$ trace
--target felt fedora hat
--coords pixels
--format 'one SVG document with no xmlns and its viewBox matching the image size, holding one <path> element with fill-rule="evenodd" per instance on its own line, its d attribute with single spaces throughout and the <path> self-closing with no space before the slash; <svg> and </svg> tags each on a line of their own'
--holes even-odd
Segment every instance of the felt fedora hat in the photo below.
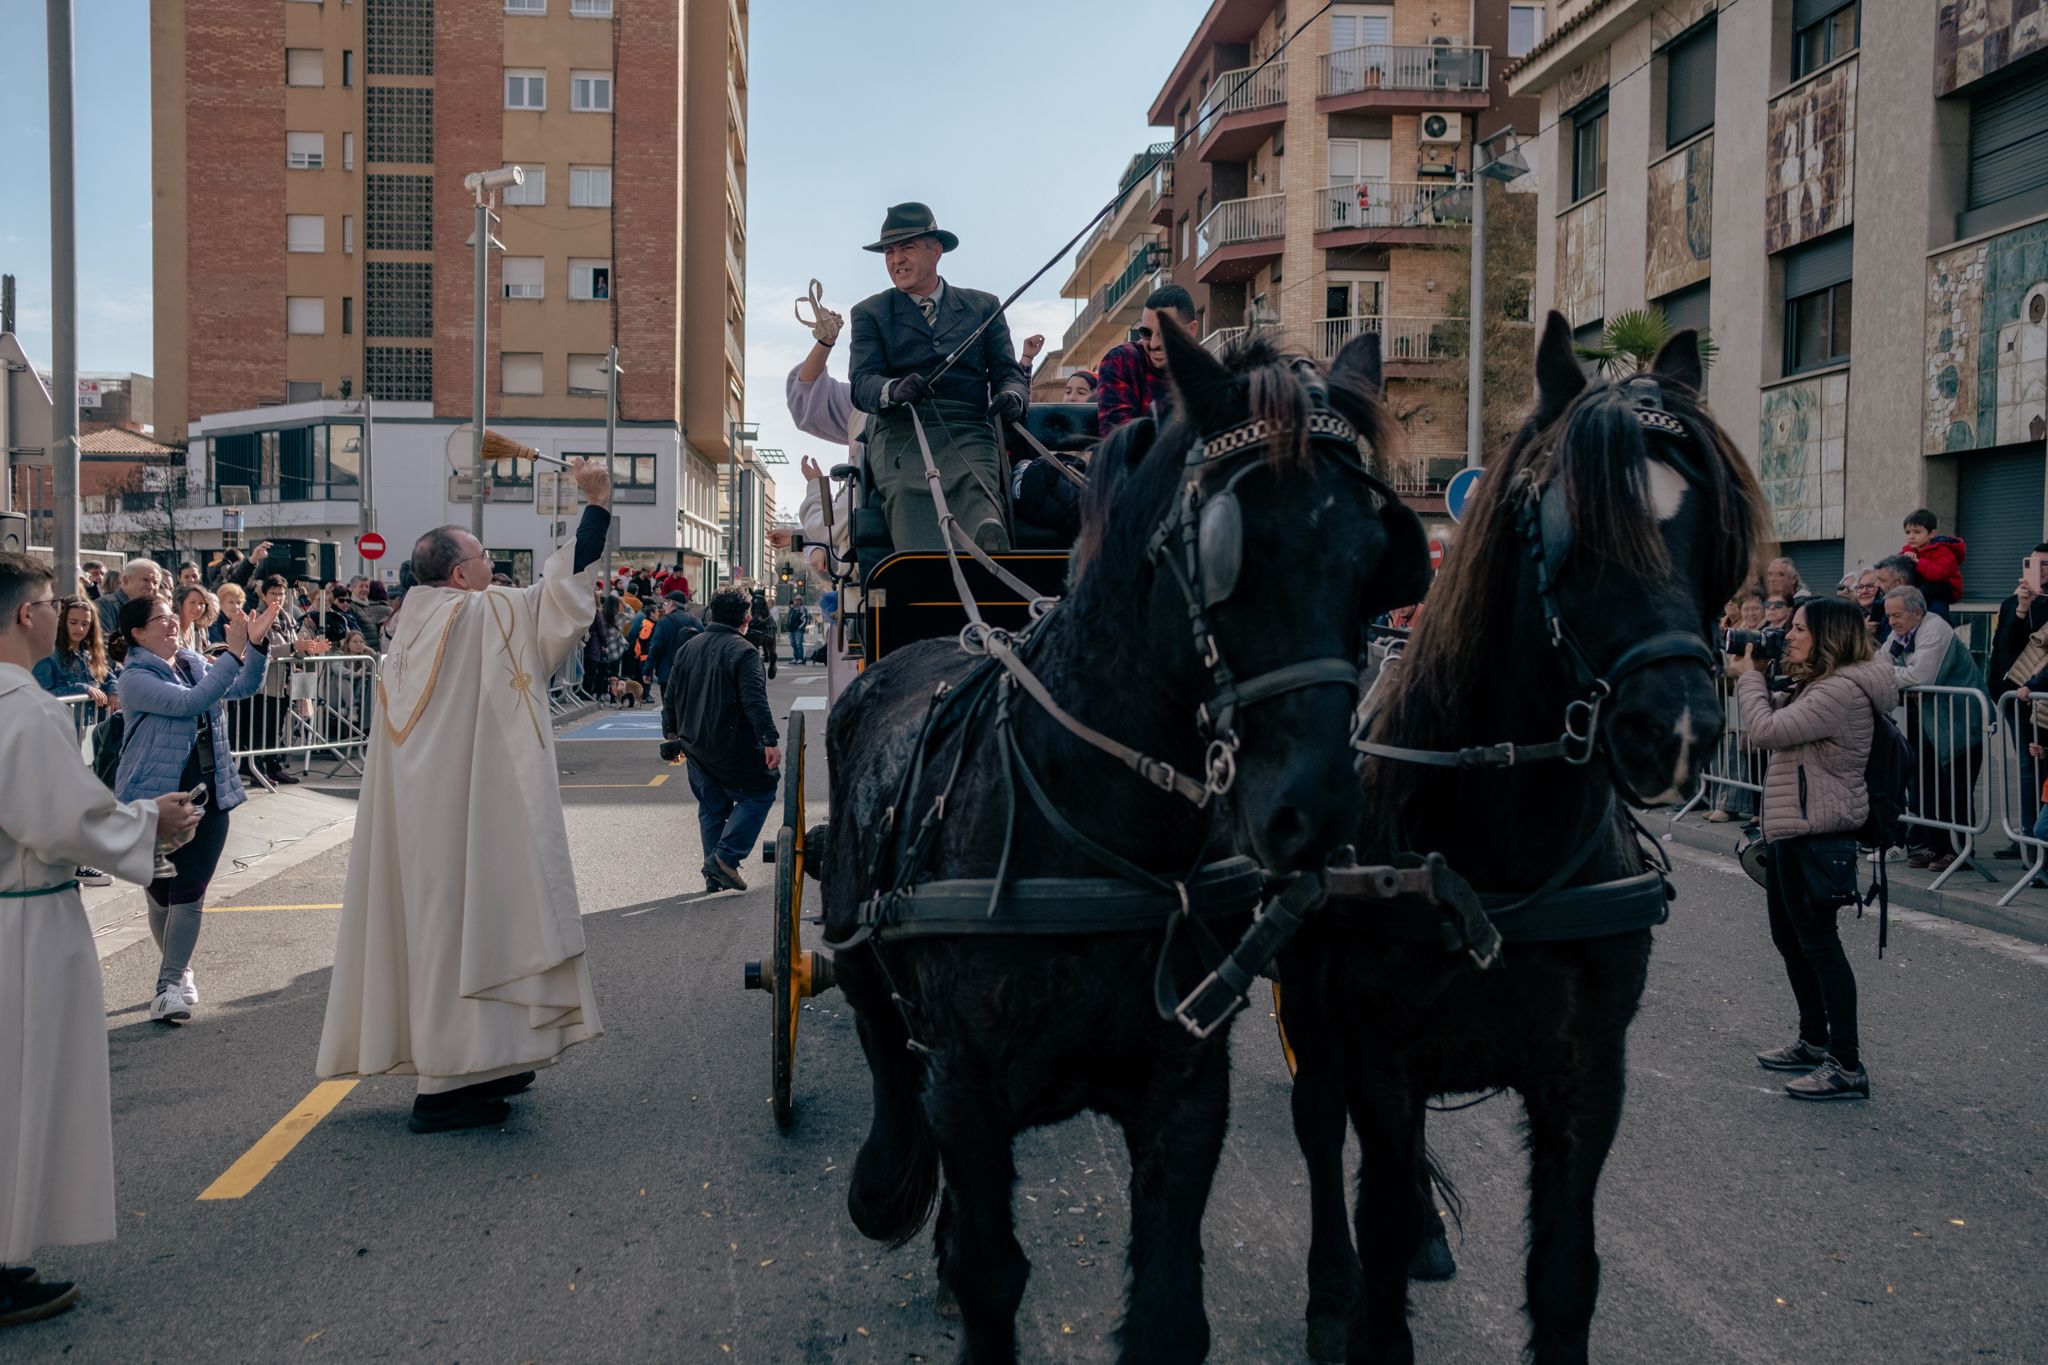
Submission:
<svg viewBox="0 0 2048 1365">
<path fill-rule="evenodd" d="M 927 235 L 935 237 L 946 252 L 957 250 L 960 241 L 955 235 L 937 227 L 934 215 L 927 205 L 915 202 L 893 205 L 888 209 L 878 239 L 863 249 L 879 253 L 896 244 Z"/>
</svg>

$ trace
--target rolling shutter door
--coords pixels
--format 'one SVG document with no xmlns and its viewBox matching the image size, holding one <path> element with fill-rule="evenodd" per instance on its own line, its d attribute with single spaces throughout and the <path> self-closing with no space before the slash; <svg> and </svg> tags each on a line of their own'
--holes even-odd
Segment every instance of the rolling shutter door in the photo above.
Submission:
<svg viewBox="0 0 2048 1365">
<path fill-rule="evenodd" d="M 1961 457 L 1958 473 L 1958 527 L 1953 531 L 1967 543 L 1964 564 L 1965 599 L 1972 602 L 1998 602 L 2013 590 L 2022 558 L 2044 539 L 2044 455 L 2037 445 Z"/>
<path fill-rule="evenodd" d="M 2036 72 L 2028 79 L 1979 95 L 1972 105 L 1971 120 L 1968 207 L 1973 210 L 2048 185 L 2048 72 Z"/>
<path fill-rule="evenodd" d="M 1782 543 L 1779 552 L 1794 563 L 1807 590 L 1821 596 L 1832 596 L 1844 572 L 1844 542 L 1840 539 Z"/>
</svg>

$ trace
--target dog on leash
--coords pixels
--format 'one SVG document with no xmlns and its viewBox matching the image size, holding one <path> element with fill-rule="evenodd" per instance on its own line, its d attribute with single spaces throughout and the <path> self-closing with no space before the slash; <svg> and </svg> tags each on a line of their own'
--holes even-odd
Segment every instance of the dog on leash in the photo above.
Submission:
<svg viewBox="0 0 2048 1365">
<path fill-rule="evenodd" d="M 610 681 L 610 695 L 614 704 L 627 709 L 634 709 L 645 697 L 645 686 L 640 682 L 614 676 Z"/>
</svg>

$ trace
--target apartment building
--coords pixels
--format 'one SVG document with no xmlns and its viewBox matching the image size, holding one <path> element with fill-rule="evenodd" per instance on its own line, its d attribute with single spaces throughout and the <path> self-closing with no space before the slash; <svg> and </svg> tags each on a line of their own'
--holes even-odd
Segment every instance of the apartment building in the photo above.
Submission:
<svg viewBox="0 0 2048 1365">
<path fill-rule="evenodd" d="M 1555 0 L 1548 37 L 1508 74 L 1514 90 L 1541 99 L 1542 142 L 1537 299 L 1588 332 L 1624 310 L 1650 308 L 1710 330 L 1720 352 L 1707 380 L 1712 408 L 1758 469 L 1783 545 L 1813 587 L 1831 589 L 1844 570 L 1899 548 L 1901 515 L 1924 504 L 1967 542 L 1966 600 L 1987 607 L 2011 591 L 2022 556 L 2043 538 L 2048 395 L 2048 12 L 2025 4 L 1866 0 Z"/>
<path fill-rule="evenodd" d="M 1335 5 L 1268 63 L 1304 15 L 1281 0 L 1213 0 L 1148 108 L 1151 124 L 1172 129 L 1173 138 L 1136 156 L 1126 171 L 1119 208 L 1089 240 L 1064 293 L 1088 300 L 1066 339 L 1062 366 L 1085 367 L 1123 337 L 1149 289 L 1167 278 L 1191 290 L 1205 341 L 1218 348 L 1257 324 L 1292 349 L 1327 360 L 1365 329 L 1382 333 L 1392 398 L 1406 418 L 1408 467 L 1395 473 L 1424 510 L 1441 512 L 1441 486 L 1466 459 L 1463 399 L 1440 385 L 1449 344 L 1467 327 L 1449 305 L 1466 280 L 1470 230 L 1470 174 L 1475 140 L 1515 125 L 1533 132 L 1534 102 L 1509 99 L 1497 71 L 1542 38 L 1544 6 L 1493 0 L 1417 0 Z"/>
<path fill-rule="evenodd" d="M 247 525 L 292 536 L 352 540 L 364 448 L 373 448 L 376 528 L 396 547 L 436 523 L 467 521 L 468 479 L 451 473 L 448 452 L 469 440 L 474 342 L 473 172 L 518 164 L 525 182 L 498 195 L 488 280 L 486 413 L 490 427 L 549 456 L 602 453 L 610 346 L 620 349 L 616 498 L 622 552 L 705 571 L 720 555 L 718 480 L 732 426 L 744 417 L 747 5 L 744 0 L 687 0 L 649 7 L 618 0 L 155 0 L 152 16 L 158 437 L 187 443 L 192 496 L 216 523 L 224 501 L 248 504 Z M 508 561 L 548 548 L 574 509 L 538 511 L 533 462 L 504 459 L 490 470 L 485 540 Z"/>
</svg>

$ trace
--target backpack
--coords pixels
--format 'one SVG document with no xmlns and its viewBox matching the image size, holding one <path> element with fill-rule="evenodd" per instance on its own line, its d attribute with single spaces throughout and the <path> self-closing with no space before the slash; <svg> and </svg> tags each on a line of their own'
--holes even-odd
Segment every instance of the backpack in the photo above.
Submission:
<svg viewBox="0 0 2048 1365">
<path fill-rule="evenodd" d="M 1879 906 L 1879 930 L 1878 949 L 1880 958 L 1888 941 L 1888 876 L 1884 853 L 1901 835 L 1900 821 L 1906 809 L 1908 784 L 1913 768 L 1913 754 L 1901 732 L 1886 713 L 1873 707 L 1872 743 L 1864 771 L 1870 811 L 1863 825 L 1853 832 L 1859 847 L 1876 850 L 1875 871 L 1870 889 L 1859 902 L 1859 911 L 1874 902 Z"/>
<path fill-rule="evenodd" d="M 92 766 L 94 774 L 109 791 L 116 790 L 117 775 L 125 741 L 125 712 L 117 711 L 94 727 L 94 756 Z"/>
</svg>

